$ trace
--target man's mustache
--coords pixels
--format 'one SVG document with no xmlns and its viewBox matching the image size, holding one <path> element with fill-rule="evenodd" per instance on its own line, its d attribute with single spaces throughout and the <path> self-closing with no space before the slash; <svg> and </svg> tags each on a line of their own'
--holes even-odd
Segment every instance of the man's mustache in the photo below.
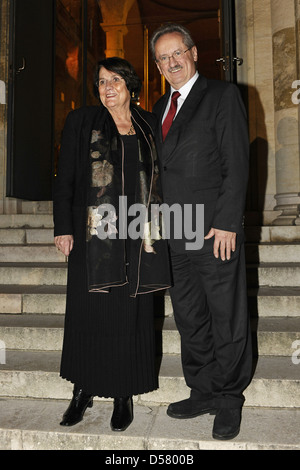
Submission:
<svg viewBox="0 0 300 470">
<path fill-rule="evenodd" d="M 168 72 L 173 72 L 181 70 L 183 67 L 181 65 L 177 65 L 173 67 L 170 67 L 168 70 Z"/>
</svg>

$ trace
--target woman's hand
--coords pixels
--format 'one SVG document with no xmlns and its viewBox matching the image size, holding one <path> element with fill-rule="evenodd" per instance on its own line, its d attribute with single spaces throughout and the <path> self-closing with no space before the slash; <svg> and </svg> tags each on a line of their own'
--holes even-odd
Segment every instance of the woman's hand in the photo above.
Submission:
<svg viewBox="0 0 300 470">
<path fill-rule="evenodd" d="M 74 242 L 74 240 L 73 235 L 60 235 L 62 236 L 58 236 L 54 237 L 54 242 L 57 249 L 61 251 L 65 256 L 69 256 L 69 255 L 73 248 Z"/>
</svg>

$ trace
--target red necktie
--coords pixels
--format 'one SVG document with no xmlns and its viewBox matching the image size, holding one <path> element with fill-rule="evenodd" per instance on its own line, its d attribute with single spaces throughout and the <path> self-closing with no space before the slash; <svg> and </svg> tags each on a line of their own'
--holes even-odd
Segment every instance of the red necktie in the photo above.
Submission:
<svg viewBox="0 0 300 470">
<path fill-rule="evenodd" d="M 172 124 L 177 108 L 177 100 L 180 95 L 179 91 L 174 91 L 172 95 L 170 108 L 164 121 L 162 126 L 162 130 L 163 140 L 165 140 L 167 134 Z"/>
</svg>

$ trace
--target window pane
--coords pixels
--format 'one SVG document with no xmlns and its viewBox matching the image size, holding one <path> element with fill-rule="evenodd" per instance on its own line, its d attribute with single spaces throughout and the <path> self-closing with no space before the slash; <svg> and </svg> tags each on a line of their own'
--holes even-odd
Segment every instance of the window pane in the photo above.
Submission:
<svg viewBox="0 0 300 470">
<path fill-rule="evenodd" d="M 83 85 L 82 80 L 83 73 L 82 66 L 82 19 L 83 15 L 82 0 L 56 0 L 56 49 L 55 72 L 55 150 L 58 151 L 61 138 L 61 133 L 66 117 L 70 110 L 80 107 L 82 104 Z"/>
<path fill-rule="evenodd" d="M 87 30 L 86 34 L 87 52 L 87 58 L 86 62 L 87 66 L 86 84 L 87 90 L 86 101 L 87 99 L 87 105 L 95 105 L 99 104 L 99 100 L 95 98 L 94 93 L 93 84 L 95 67 L 97 62 L 105 57 L 105 53 L 106 41 L 105 34 L 101 28 L 102 18 L 99 3 L 97 0 L 87 0 L 87 18 L 86 23 Z"/>
</svg>

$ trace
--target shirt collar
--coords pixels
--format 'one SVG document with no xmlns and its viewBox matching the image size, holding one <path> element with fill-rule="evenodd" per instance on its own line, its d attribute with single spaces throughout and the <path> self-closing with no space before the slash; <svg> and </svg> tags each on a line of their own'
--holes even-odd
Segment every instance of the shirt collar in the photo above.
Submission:
<svg viewBox="0 0 300 470">
<path fill-rule="evenodd" d="M 192 87 L 198 78 L 199 76 L 199 74 L 197 70 L 196 72 L 192 78 L 184 85 L 180 88 L 181 89 L 175 90 L 172 86 L 171 89 L 171 96 L 174 91 L 179 91 L 180 95 L 181 95 L 180 98 L 184 100 L 188 95 Z"/>
</svg>

